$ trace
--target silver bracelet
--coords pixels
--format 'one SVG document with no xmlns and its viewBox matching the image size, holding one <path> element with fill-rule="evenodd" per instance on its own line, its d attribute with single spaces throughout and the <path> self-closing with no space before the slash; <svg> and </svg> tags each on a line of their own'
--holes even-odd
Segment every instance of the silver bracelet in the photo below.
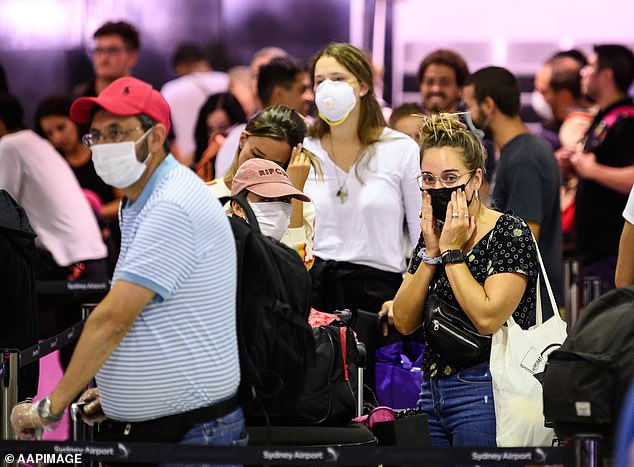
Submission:
<svg viewBox="0 0 634 467">
<path fill-rule="evenodd" d="M 441 256 L 439 256 L 431 257 L 426 254 L 426 249 L 424 246 L 419 252 L 417 255 L 420 259 L 427 264 L 433 265 L 437 264 L 441 264 L 442 260 Z"/>
</svg>

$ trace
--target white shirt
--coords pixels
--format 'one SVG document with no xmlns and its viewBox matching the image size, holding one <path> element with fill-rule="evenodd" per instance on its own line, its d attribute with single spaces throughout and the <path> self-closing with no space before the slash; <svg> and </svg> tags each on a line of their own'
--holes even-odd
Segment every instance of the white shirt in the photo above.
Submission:
<svg viewBox="0 0 634 467">
<path fill-rule="evenodd" d="M 161 93 L 170 106 L 172 122 L 173 127 L 179 149 L 186 155 L 194 154 L 195 149 L 194 132 L 200 109 L 210 95 L 228 91 L 229 79 L 226 73 L 211 71 L 206 72 L 194 72 L 168 82 L 161 88 Z"/>
<path fill-rule="evenodd" d="M 318 139 L 308 138 L 304 141 L 304 147 L 314 153 L 321 161 L 325 179 L 320 181 L 312 170 L 304 190 L 311 198 L 316 208 L 314 254 L 321 259 L 343 261 L 374 267 L 380 270 L 401 273 L 405 272 L 404 241 L 409 245 L 409 252 L 416 243 L 420 232 L 418 213 L 421 205 L 420 191 L 416 179 L 420 172 L 418 145 L 409 137 L 386 127 L 379 140 L 347 173 L 334 164 Z M 344 202 L 336 195 L 341 186 L 348 194 Z M 405 238 L 403 225 L 407 225 L 408 239 Z"/>
<path fill-rule="evenodd" d="M 37 235 L 35 241 L 37 246 L 49 251 L 59 266 L 66 266 L 81 261 L 106 258 L 107 252 L 96 218 L 71 168 L 49 142 L 30 130 L 22 130 L 3 136 L 0 140 L 0 188 L 7 190 L 25 210 L 32 226 Z"/>
<path fill-rule="evenodd" d="M 623 216 L 625 220 L 631 224 L 634 224 L 634 186 L 633 186 L 631 191 L 625 208 L 623 212 Z"/>
<path fill-rule="evenodd" d="M 246 124 L 236 124 L 229 132 L 225 140 L 219 150 L 215 160 L 215 177 L 222 178 L 228 172 L 232 164 L 239 146 L 240 136 L 246 127 Z"/>
</svg>

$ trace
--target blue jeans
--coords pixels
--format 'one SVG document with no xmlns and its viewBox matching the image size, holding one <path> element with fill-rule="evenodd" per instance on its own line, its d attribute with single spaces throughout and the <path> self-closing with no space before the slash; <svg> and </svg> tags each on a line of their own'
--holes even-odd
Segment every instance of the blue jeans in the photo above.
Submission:
<svg viewBox="0 0 634 467">
<path fill-rule="evenodd" d="M 423 375 L 422 391 L 418 406 L 428 416 L 429 430 L 433 446 L 474 447 L 496 447 L 496 425 L 491 376 L 488 362 L 485 362 L 446 377 L 431 377 Z"/>
<path fill-rule="evenodd" d="M 245 428 L 244 415 L 242 409 L 238 408 L 237 410 L 225 416 L 215 420 L 201 424 L 196 425 L 189 431 L 185 435 L 179 444 L 217 446 L 246 446 L 248 442 L 248 436 Z M 160 467 L 191 467 L 204 465 L 205 467 L 210 466 L 220 466 L 220 464 L 161 464 Z"/>
</svg>

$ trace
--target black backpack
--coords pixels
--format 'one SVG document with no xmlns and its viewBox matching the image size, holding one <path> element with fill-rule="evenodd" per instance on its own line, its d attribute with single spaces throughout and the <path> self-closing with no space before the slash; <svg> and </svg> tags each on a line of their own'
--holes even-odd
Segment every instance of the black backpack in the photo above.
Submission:
<svg viewBox="0 0 634 467">
<path fill-rule="evenodd" d="M 634 285 L 627 288 L 612 290 L 591 303 L 583 312 L 561 347 L 550 354 L 545 370 L 543 384 L 544 412 L 546 423 L 554 427 L 558 437 L 568 438 L 577 433 L 588 432 L 603 434 L 609 446 L 612 442 L 622 401 L 634 374 Z"/>
<path fill-rule="evenodd" d="M 236 201 L 247 214 L 248 223 L 236 215 L 229 219 L 236 243 L 238 280 L 237 285 L 237 329 L 241 377 L 239 392 L 241 404 L 247 418 L 258 419 L 267 415 L 273 418 L 286 418 L 294 409 L 304 382 L 306 365 L 314 365 L 315 345 L 308 319 L 312 291 L 310 277 L 299 255 L 289 247 L 261 234 L 256 218 L 245 199 L 241 197 L 227 197 L 219 199 L 223 205 L 230 200 Z"/>
</svg>

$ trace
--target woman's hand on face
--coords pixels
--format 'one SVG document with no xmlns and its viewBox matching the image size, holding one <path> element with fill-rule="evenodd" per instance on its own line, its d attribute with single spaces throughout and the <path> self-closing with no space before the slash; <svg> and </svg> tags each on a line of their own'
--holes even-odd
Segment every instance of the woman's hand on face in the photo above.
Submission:
<svg viewBox="0 0 634 467">
<path fill-rule="evenodd" d="M 437 226 L 436 220 L 434 219 L 431 201 L 431 196 L 427 191 L 423 191 L 422 197 L 421 216 L 420 226 L 425 242 L 426 254 L 431 257 L 435 257 L 440 255 L 439 240 L 440 235 Z"/>
<path fill-rule="evenodd" d="M 469 215 L 465 192 L 461 188 L 452 193 L 451 201 L 448 203 L 446 217 L 442 232 L 439 241 L 439 247 L 441 253 L 448 250 L 460 250 L 469 240 L 475 231 L 475 218 Z"/>
<path fill-rule="evenodd" d="M 292 149 L 290 161 L 287 169 L 287 173 L 294 186 L 299 190 L 303 190 L 306 181 L 310 171 L 310 161 L 308 157 L 302 149 L 302 144 L 300 143 Z"/>
</svg>

